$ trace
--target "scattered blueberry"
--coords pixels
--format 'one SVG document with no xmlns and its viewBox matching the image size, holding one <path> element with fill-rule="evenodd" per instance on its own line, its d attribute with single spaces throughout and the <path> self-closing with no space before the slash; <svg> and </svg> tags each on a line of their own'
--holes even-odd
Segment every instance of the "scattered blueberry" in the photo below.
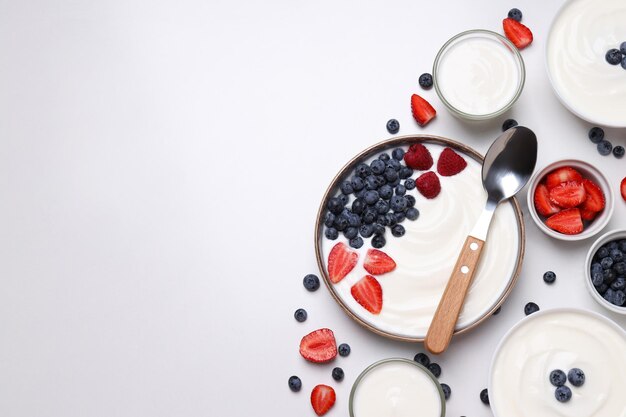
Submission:
<svg viewBox="0 0 626 417">
<path fill-rule="evenodd" d="M 392 152 L 392 158 L 398 161 L 402 161 L 405 153 L 403 149 L 401 148 L 395 148 Z"/>
<path fill-rule="evenodd" d="M 344 373 L 343 369 L 339 367 L 335 367 L 332 371 L 332 378 L 336 381 L 342 381 L 344 378 Z"/>
<path fill-rule="evenodd" d="M 314 274 L 309 274 L 304 277 L 303 282 L 304 287 L 309 291 L 316 291 L 320 286 L 320 281 L 318 277 Z"/>
<path fill-rule="evenodd" d="M 626 274 L 626 262 L 622 261 L 615 264 L 614 263 L 613 269 L 615 273 L 619 275 L 623 275 Z"/>
<path fill-rule="evenodd" d="M 306 310 L 300 308 L 296 310 L 294 314 L 294 318 L 299 322 L 303 322 L 306 321 L 308 315 L 307 314 Z"/>
<path fill-rule="evenodd" d="M 387 130 L 390 134 L 394 134 L 398 133 L 400 126 L 398 120 L 394 119 L 391 119 L 387 122 L 386 126 Z"/>
<path fill-rule="evenodd" d="M 516 8 L 512 8 L 508 13 L 508 17 L 515 20 L 519 22 L 522 20 L 522 12 L 518 9 Z"/>
<path fill-rule="evenodd" d="M 381 199 L 382 198 L 386 200 L 389 200 L 393 195 L 393 187 L 387 184 L 384 185 L 379 188 L 378 192 Z"/>
<path fill-rule="evenodd" d="M 343 181 L 340 185 L 340 189 L 343 194 L 346 195 L 352 194 L 354 191 L 354 190 L 350 181 Z"/>
<path fill-rule="evenodd" d="M 378 158 L 379 159 L 385 162 L 390 160 L 390 158 L 389 154 L 385 153 L 381 153 Z"/>
<path fill-rule="evenodd" d="M 622 54 L 619 49 L 613 48 L 606 52 L 605 58 L 608 63 L 612 65 L 619 65 L 623 57 Z"/>
<path fill-rule="evenodd" d="M 372 238 L 372 239 L 371 243 L 374 248 L 379 249 L 385 246 L 386 242 L 386 241 L 383 235 L 377 234 Z"/>
<path fill-rule="evenodd" d="M 626 41 L 620 44 L 620 52 L 624 55 L 626 55 Z"/>
<path fill-rule="evenodd" d="M 298 392 L 300 391 L 302 386 L 302 382 L 300 378 L 296 376 L 291 376 L 288 381 L 288 383 L 290 390 L 294 392 Z"/>
<path fill-rule="evenodd" d="M 585 381 L 585 375 L 583 371 L 578 368 L 574 368 L 569 371 L 567 376 L 570 383 L 575 386 L 579 387 L 583 385 Z"/>
<path fill-rule="evenodd" d="M 365 203 L 369 205 L 374 205 L 379 199 L 379 195 L 377 191 L 373 190 L 370 190 L 365 193 L 364 198 Z"/>
<path fill-rule="evenodd" d="M 347 216 L 343 213 L 338 216 L 336 216 L 334 224 L 334 228 L 338 231 L 344 231 L 348 226 L 348 220 Z M 330 227 L 329 229 L 326 230 L 330 230 Z"/>
<path fill-rule="evenodd" d="M 350 346 L 346 343 L 343 343 L 338 346 L 338 352 L 340 356 L 345 357 L 349 355 L 351 351 L 351 350 Z"/>
<path fill-rule="evenodd" d="M 428 367 L 430 364 L 430 360 L 428 356 L 424 353 L 422 353 L 420 352 L 414 356 L 414 361 L 424 366 L 424 367 Z"/>
<path fill-rule="evenodd" d="M 355 227 L 348 227 L 348 228 L 344 230 L 344 237 L 349 240 L 355 238 L 358 234 L 358 229 Z"/>
<path fill-rule="evenodd" d="M 358 191 L 362 190 L 365 186 L 365 182 L 364 181 L 361 177 L 356 176 L 351 179 L 351 184 L 354 190 L 354 191 Z"/>
<path fill-rule="evenodd" d="M 360 177 L 362 178 L 366 178 L 367 176 L 371 174 L 371 170 L 369 166 L 367 164 L 363 163 L 359 163 L 355 169 L 356 174 Z"/>
<path fill-rule="evenodd" d="M 588 136 L 591 141 L 591 142 L 596 143 L 596 144 L 601 142 L 604 138 L 605 133 L 603 129 L 599 127 L 594 127 L 589 130 Z"/>
<path fill-rule="evenodd" d="M 624 69 L 626 69 L 626 54 L 624 54 L 621 62 L 621 67 Z"/>
<path fill-rule="evenodd" d="M 405 180 L 404 185 L 407 190 L 411 190 L 415 188 L 415 180 L 411 178 L 409 178 Z"/>
<path fill-rule="evenodd" d="M 490 403 L 488 393 L 488 389 L 484 388 L 480 393 L 480 399 L 484 404 L 489 405 Z"/>
<path fill-rule="evenodd" d="M 609 250 L 606 246 L 602 246 L 596 253 L 596 257 L 601 259 L 602 258 L 609 256 Z"/>
<path fill-rule="evenodd" d="M 407 207 L 407 200 L 402 196 L 398 196 L 396 195 L 390 198 L 390 207 L 393 211 L 398 212 L 404 211 Z"/>
<path fill-rule="evenodd" d="M 600 286 L 603 285 L 604 281 L 604 276 L 602 272 L 595 272 L 593 273 L 592 274 L 592 282 L 596 288 Z"/>
<path fill-rule="evenodd" d="M 384 214 L 388 212 L 389 210 L 389 204 L 387 201 L 383 200 L 378 200 L 374 206 L 378 214 Z"/>
<path fill-rule="evenodd" d="M 406 218 L 405 214 L 403 212 L 393 213 L 397 224 L 403 222 Z M 403 227 L 402 228 L 402 234 L 404 234 L 404 227 L 398 224 L 397 226 Z M 395 227 L 396 226 L 392 227 L 392 233 L 393 235 L 393 230 Z"/>
<path fill-rule="evenodd" d="M 340 201 L 342 205 L 342 206 L 346 206 L 349 201 L 349 199 L 348 195 L 342 193 L 337 197 Z"/>
<path fill-rule="evenodd" d="M 416 200 L 414 196 L 410 195 L 407 195 L 404 197 L 407 203 L 407 207 L 411 207 L 415 206 L 416 202 Z"/>
<path fill-rule="evenodd" d="M 622 146 L 618 145 L 613 148 L 613 155 L 617 158 L 621 158 L 624 156 L 625 152 L 625 148 Z"/>
<path fill-rule="evenodd" d="M 433 84 L 433 78 L 431 74 L 427 73 L 423 73 L 419 78 L 419 85 L 424 88 L 427 89 L 431 88 Z"/>
<path fill-rule="evenodd" d="M 330 240 L 334 240 L 338 238 L 338 230 L 332 227 L 328 227 L 330 228 L 326 228 L 325 233 L 325 237 L 329 239 Z"/>
<path fill-rule="evenodd" d="M 527 316 L 540 310 L 539 306 L 535 303 L 534 302 L 530 302 L 526 304 L 524 308 L 524 311 Z"/>
<path fill-rule="evenodd" d="M 550 374 L 549 378 L 552 385 L 556 387 L 564 386 L 567 381 L 567 375 L 561 370 L 553 370 Z"/>
<path fill-rule="evenodd" d="M 394 181 L 399 180 L 399 175 L 397 171 L 393 168 L 391 167 L 387 167 L 383 175 L 385 176 L 386 181 L 392 184 Z"/>
<path fill-rule="evenodd" d="M 544 282 L 548 284 L 551 284 L 555 282 L 556 278 L 556 274 L 552 271 L 548 271 L 544 273 L 543 278 Z"/>
<path fill-rule="evenodd" d="M 402 179 L 407 179 L 412 176 L 414 171 L 410 168 L 406 167 L 402 167 L 399 172 L 399 178 Z"/>
<path fill-rule="evenodd" d="M 371 237 L 374 233 L 374 225 L 372 224 L 364 224 L 359 228 L 359 232 L 362 237 L 367 238 Z"/>
<path fill-rule="evenodd" d="M 419 216 L 419 211 L 415 207 L 411 207 L 409 208 L 408 208 L 405 214 L 406 214 L 406 218 L 410 220 L 417 220 L 417 219 Z"/>
<path fill-rule="evenodd" d="M 384 171 L 386 167 L 385 162 L 379 159 L 375 159 L 370 163 L 370 167 L 373 174 L 378 175 L 382 174 Z"/>
<path fill-rule="evenodd" d="M 511 128 L 511 127 L 518 126 L 518 122 L 516 120 L 512 119 L 507 119 L 503 122 L 502 127 L 502 131 L 505 131 Z"/>
<path fill-rule="evenodd" d="M 451 394 L 451 389 L 447 384 L 443 383 L 441 385 L 440 383 L 443 392 L 445 400 L 447 400 L 450 398 Z"/>
<path fill-rule="evenodd" d="M 609 255 L 614 262 L 619 262 L 623 260 L 624 259 L 624 255 L 622 251 L 617 248 L 610 250 Z"/>
<path fill-rule="evenodd" d="M 404 185 L 400 184 L 396 186 L 395 190 L 395 194 L 401 196 L 405 195 L 406 193 L 406 189 Z"/>
<path fill-rule="evenodd" d="M 357 236 L 349 240 L 349 243 L 350 247 L 357 249 L 363 246 L 364 242 L 362 238 L 359 236 Z"/>
<path fill-rule="evenodd" d="M 602 140 L 601 142 L 597 144 L 597 149 L 600 154 L 604 156 L 605 156 L 610 154 L 612 150 L 612 143 L 606 140 Z"/>
<path fill-rule="evenodd" d="M 330 212 L 336 215 L 341 213 L 343 210 L 344 205 L 342 203 L 340 199 L 336 197 L 331 197 L 333 198 L 330 198 L 327 204 L 327 207 Z"/>
<path fill-rule="evenodd" d="M 439 378 L 441 374 L 441 368 L 439 364 L 435 363 L 430 363 L 427 367 L 432 374 L 437 378 Z"/>
<path fill-rule="evenodd" d="M 327 212 L 326 213 L 324 223 L 326 227 L 332 227 L 334 223 L 335 217 L 335 215 L 329 211 Z"/>
<path fill-rule="evenodd" d="M 399 160 L 394 158 L 386 162 L 387 169 L 388 168 L 390 168 L 396 171 L 399 171 L 402 167 L 402 166 Z"/>
<path fill-rule="evenodd" d="M 377 217 L 377 213 L 375 209 L 371 207 L 369 207 L 364 210 L 362 217 L 363 223 L 368 224 L 373 224 Z"/>
<path fill-rule="evenodd" d="M 394 226 L 393 226 L 391 230 L 393 236 L 396 237 L 400 237 L 404 235 L 405 233 L 405 229 L 402 225 L 398 224 Z"/>
<path fill-rule="evenodd" d="M 559 386 L 555 391 L 555 398 L 560 402 L 566 402 L 570 400 L 572 396 L 572 393 L 570 388 L 566 386 Z"/>
<path fill-rule="evenodd" d="M 610 269 L 614 262 L 612 258 L 609 256 L 605 256 L 607 257 L 602 258 L 600 262 L 601 265 L 604 270 Z"/>
</svg>

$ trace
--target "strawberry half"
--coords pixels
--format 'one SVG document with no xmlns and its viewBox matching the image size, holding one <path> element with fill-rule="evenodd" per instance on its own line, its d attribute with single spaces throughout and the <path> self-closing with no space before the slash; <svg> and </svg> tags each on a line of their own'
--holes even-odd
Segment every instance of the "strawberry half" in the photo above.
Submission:
<svg viewBox="0 0 626 417">
<path fill-rule="evenodd" d="M 392 271 L 396 268 L 396 264 L 394 260 L 389 256 L 385 253 L 377 249 L 369 249 L 366 255 L 364 262 L 364 269 L 369 273 L 373 275 L 379 275 L 387 273 Z"/>
<path fill-rule="evenodd" d="M 408 152 L 404 156 L 404 160 L 407 166 L 410 168 L 418 170 L 427 170 L 431 168 L 433 164 L 432 156 L 428 149 L 422 144 L 418 143 L 410 146 Z"/>
<path fill-rule="evenodd" d="M 332 387 L 325 385 L 321 384 L 314 387 L 311 393 L 311 403 L 314 410 L 317 415 L 321 416 L 325 414 L 332 408 L 335 403 L 336 399 L 336 395 L 334 390 Z"/>
<path fill-rule="evenodd" d="M 546 184 L 548 189 L 551 189 L 559 185 L 564 182 L 573 181 L 581 182 L 583 179 L 582 175 L 576 170 L 573 167 L 565 166 L 550 172 L 546 177 Z"/>
<path fill-rule="evenodd" d="M 329 254 L 328 261 L 328 271 L 330 280 L 334 283 L 338 283 L 356 266 L 359 256 L 357 252 L 350 250 L 344 243 L 340 242 L 334 246 Z"/>
<path fill-rule="evenodd" d="M 580 211 L 581 213 L 581 217 L 582 219 L 587 221 L 591 221 L 595 218 L 598 213 L 598 212 L 581 209 Z"/>
<path fill-rule="evenodd" d="M 581 207 L 581 211 L 599 212 L 603 210 L 605 206 L 605 198 L 604 194 L 602 190 L 597 184 L 590 180 L 584 179 L 582 183 L 586 192 L 586 198 Z"/>
<path fill-rule="evenodd" d="M 620 186 L 620 190 L 622 198 L 626 201 L 626 176 L 621 182 Z"/>
<path fill-rule="evenodd" d="M 546 220 L 546 225 L 550 228 L 561 233 L 571 235 L 580 233 L 583 229 L 583 225 L 580 210 L 577 208 L 569 208 L 553 215 Z"/>
<path fill-rule="evenodd" d="M 433 199 L 440 193 L 441 189 L 440 181 L 436 174 L 432 171 L 428 171 L 416 179 L 416 187 L 421 194 L 425 197 L 429 199 Z"/>
<path fill-rule="evenodd" d="M 541 183 L 537 187 L 535 191 L 534 198 L 534 204 L 536 209 L 538 213 L 544 216 L 549 216 L 556 213 L 560 211 L 559 207 L 555 205 L 550 201 L 548 189 L 545 184 Z"/>
<path fill-rule="evenodd" d="M 411 98 L 411 107 L 412 113 L 414 118 L 420 126 L 425 126 L 431 120 L 436 116 L 436 112 L 430 103 L 420 96 L 414 93 Z"/>
<path fill-rule="evenodd" d="M 351 293 L 354 299 L 367 310 L 373 314 L 379 314 L 382 308 L 382 288 L 377 279 L 370 275 L 367 275 L 351 287 Z"/>
<path fill-rule="evenodd" d="M 321 328 L 306 335 L 301 339 L 300 346 L 300 354 L 307 360 L 314 363 L 322 363 L 327 362 L 335 358 L 337 354 L 336 339 L 335 341 L 334 333 L 329 328 Z"/>
<path fill-rule="evenodd" d="M 468 163 L 459 155 L 455 151 L 448 147 L 446 147 L 442 152 L 439 157 L 437 164 L 437 172 L 442 176 L 452 176 L 457 174 L 464 170 Z"/>
<path fill-rule="evenodd" d="M 550 189 L 549 193 L 550 201 L 562 208 L 571 208 L 576 207 L 586 200 L 586 193 L 585 188 L 581 182 L 573 181 L 568 181 Z"/>
<path fill-rule="evenodd" d="M 504 32 L 506 36 L 518 49 L 522 49 L 526 47 L 532 43 L 533 39 L 533 35 L 530 29 L 521 23 L 511 18 L 507 18 L 503 20 L 503 26 Z"/>
</svg>

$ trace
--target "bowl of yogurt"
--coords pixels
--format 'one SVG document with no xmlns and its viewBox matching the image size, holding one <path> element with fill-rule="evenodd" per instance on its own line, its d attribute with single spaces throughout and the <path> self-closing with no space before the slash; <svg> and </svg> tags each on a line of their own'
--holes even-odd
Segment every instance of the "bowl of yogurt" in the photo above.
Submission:
<svg viewBox="0 0 626 417">
<path fill-rule="evenodd" d="M 518 50 L 508 39 L 497 33 L 486 30 L 477 29 L 459 33 L 444 44 L 436 56 L 433 67 L 434 87 L 440 99 L 452 114 L 465 120 L 485 120 L 499 116 L 511 108 L 521 94 L 525 81 L 525 68 L 523 60 Z"/>
<path fill-rule="evenodd" d="M 438 381 L 425 367 L 411 360 L 400 358 L 391 358 L 379 361 L 369 366 L 357 377 L 351 391 L 349 399 L 349 409 L 350 417 L 414 416 L 427 417 L 445 417 L 445 399 L 443 391 Z"/>
</svg>

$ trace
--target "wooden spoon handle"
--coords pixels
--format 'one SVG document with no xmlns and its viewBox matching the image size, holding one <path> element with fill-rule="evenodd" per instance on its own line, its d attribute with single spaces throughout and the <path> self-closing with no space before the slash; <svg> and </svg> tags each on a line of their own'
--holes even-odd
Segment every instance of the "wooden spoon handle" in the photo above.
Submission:
<svg viewBox="0 0 626 417">
<path fill-rule="evenodd" d="M 463 247 L 431 323 L 425 339 L 425 346 L 428 351 L 434 354 L 440 354 L 446 350 L 450 342 L 462 307 L 469 287 L 471 283 L 477 267 L 482 251 L 485 242 L 472 236 L 468 236 Z"/>
</svg>

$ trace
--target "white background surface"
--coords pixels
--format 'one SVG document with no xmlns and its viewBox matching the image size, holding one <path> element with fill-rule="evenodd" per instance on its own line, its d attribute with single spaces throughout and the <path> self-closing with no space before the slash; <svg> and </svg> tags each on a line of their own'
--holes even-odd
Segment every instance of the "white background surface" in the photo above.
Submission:
<svg viewBox="0 0 626 417">
<path fill-rule="evenodd" d="M 324 288 L 311 295 L 300 285 L 303 275 L 317 270 L 313 250 L 313 230 L 317 206 L 328 183 L 350 156 L 386 137 L 385 122 L 393 116 L 401 122 L 401 135 L 422 132 L 451 137 L 484 152 L 508 115 L 535 130 L 540 142 L 538 168 L 556 159 L 575 157 L 595 163 L 609 176 L 615 192 L 626 173 L 626 160 L 600 156 L 585 135 L 590 125 L 569 114 L 552 94 L 544 67 L 544 43 L 550 21 L 561 2 L 531 1 L 364 2 L 304 1 L 1 1 L 0 6 L 0 416 L 312 416 L 308 395 L 315 383 L 330 383 L 339 396 L 330 417 L 346 416 L 350 383 L 368 363 L 390 356 L 412 357 L 422 346 L 388 341 L 361 328 L 344 314 Z M 527 252 L 520 282 L 499 314 L 466 336 L 456 338 L 448 352 L 438 360 L 444 370 L 441 379 L 452 387 L 448 416 L 490 416 L 477 396 L 486 383 L 491 354 L 504 332 L 522 317 L 524 303 L 535 300 L 541 307 L 576 306 L 602 311 L 587 294 L 582 277 L 584 256 L 592 241 L 565 244 L 542 235 L 527 216 Z M 437 48 L 453 34 L 473 27 L 501 31 L 501 20 L 512 6 L 520 7 L 536 38 L 523 53 L 528 73 L 526 89 L 510 113 L 490 123 L 466 124 L 447 113 L 433 91 L 423 92 L 417 84 L 418 75 L 430 70 Z M 334 329 L 339 342 L 351 343 L 352 355 L 318 367 L 305 362 L 298 354 L 298 342 L 305 333 L 325 325 Z M 423 130 L 410 117 L 409 97 L 414 92 L 422 93 L 439 111 L 437 118 Z M 626 227 L 626 203 L 617 197 L 614 215 L 606 230 Z M 294 373 L 302 377 L 305 387 L 296 395 L 287 390 L 287 378 Z M 307 308 L 310 320 L 300 325 L 291 316 L 297 307 Z M 343 366 L 347 379 L 336 384 L 329 375 L 333 366 Z M 550 268 L 559 275 L 555 286 L 545 286 L 541 274 Z M 606 130 L 613 143 L 626 145 L 625 131 Z M 624 328 L 626 319 L 612 316 Z"/>
</svg>

